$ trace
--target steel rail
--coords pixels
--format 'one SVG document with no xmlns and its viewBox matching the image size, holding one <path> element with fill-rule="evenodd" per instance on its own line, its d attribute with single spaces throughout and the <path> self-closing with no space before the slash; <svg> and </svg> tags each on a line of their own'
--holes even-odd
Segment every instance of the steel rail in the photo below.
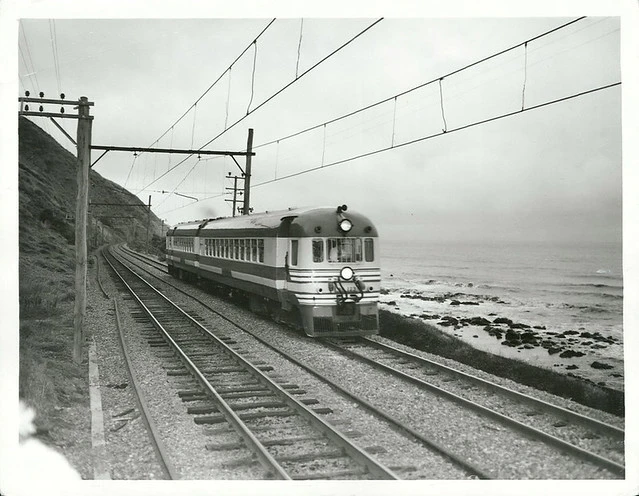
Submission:
<svg viewBox="0 0 639 496">
<path fill-rule="evenodd" d="M 441 445 L 389 414 L 376 407 L 361 397 L 337 384 L 317 370 L 288 354 L 251 331 L 233 321 L 198 298 L 169 283 L 164 282 L 179 292 L 188 296 L 209 310 L 213 312 L 228 322 L 293 363 L 327 383 L 331 387 L 348 397 L 360 403 L 372 413 L 392 424 L 399 429 L 407 433 L 427 447 L 437 452 L 470 473 L 481 479 L 490 480 L 492 476 L 484 470 L 471 464 L 445 447 Z M 154 277 L 158 277 L 141 268 Z"/>
<path fill-rule="evenodd" d="M 365 467 L 369 473 L 384 479 L 399 480 L 397 475 L 359 448 L 343 435 L 333 428 L 317 414 L 308 408 L 301 402 L 293 397 L 283 388 L 269 379 L 267 375 L 253 365 L 201 324 L 140 276 L 130 269 L 127 269 L 158 296 L 189 320 L 197 328 L 209 336 L 223 349 L 241 363 L 245 367 L 265 386 L 282 397 L 288 405 L 320 429 L 325 436 L 337 444 L 353 459 Z M 200 380 L 218 398 L 222 405 L 228 405 L 208 382 L 193 363 L 184 354 L 185 362 L 189 363 Z M 161 326 L 145 305 L 135 296 L 141 306 L 150 317 L 155 325 Z M 238 416 L 236 421 L 245 428 L 250 436 L 263 448 L 257 439 L 252 434 Z M 177 345 L 162 327 L 163 332 L 174 346 L 179 349 Z M 125 283 L 129 289 L 131 287 Z M 266 453 L 270 458 L 270 453 Z"/>
<path fill-rule="evenodd" d="M 104 289 L 100 276 L 100 268 L 99 257 L 96 255 L 94 255 L 96 263 L 96 279 L 99 287 L 104 297 L 108 298 L 109 296 L 105 289 Z M 102 248 L 101 250 L 100 248 L 99 252 L 103 257 Z"/>
<path fill-rule="evenodd" d="M 484 406 L 469 400 L 426 381 L 374 360 L 342 347 L 334 342 L 323 340 L 328 345 L 348 356 L 354 357 L 374 367 L 397 376 L 409 382 L 419 385 L 475 411 L 498 420 L 506 425 L 513 427 L 528 435 L 546 442 L 559 448 L 574 454 L 601 467 L 605 468 L 616 474 L 625 476 L 625 467 L 618 463 L 581 448 L 550 434 L 518 421 Z"/>
<path fill-rule="evenodd" d="M 132 366 L 132 362 L 126 346 L 121 323 L 117 299 L 113 298 L 116 323 L 120 345 L 123 353 L 128 374 L 133 384 L 133 391 L 135 395 L 143 421 L 146 425 L 150 440 L 162 468 L 171 480 L 176 480 L 180 478 L 179 473 L 170 460 L 167 454 L 166 449 L 159 435 L 156 427 L 149 412 L 149 408 L 144 396 L 140 394 L 139 379 Z"/>
<path fill-rule="evenodd" d="M 624 429 L 565 408 L 517 391 L 493 382 L 453 368 L 426 358 L 414 354 L 375 340 L 368 337 L 360 337 L 360 339 L 377 348 L 389 351 L 396 354 L 407 357 L 422 363 L 445 371 L 449 373 L 463 378 L 490 389 L 519 400 L 528 402 L 546 411 L 574 421 L 594 430 L 600 433 L 622 441 L 626 438 Z M 129 250 L 131 255 L 136 257 L 142 261 L 139 257 L 146 258 Z M 151 260 L 151 262 L 158 266 L 158 263 Z"/>
<path fill-rule="evenodd" d="M 550 403 L 532 396 L 525 394 L 476 376 L 450 367 L 381 342 L 367 338 L 362 338 L 362 340 L 377 348 L 390 352 L 403 357 L 409 357 L 417 362 L 431 366 L 468 380 L 487 388 L 491 389 L 519 400 L 531 403 L 538 407 L 547 411 L 575 421 L 599 432 L 617 439 L 624 440 L 625 433 L 623 429 L 615 426 Z"/>
<path fill-rule="evenodd" d="M 178 353 L 185 364 L 195 376 L 202 385 L 214 398 L 220 408 L 221 412 L 227 420 L 236 430 L 244 440 L 247 446 L 254 452 L 265 469 L 279 479 L 287 480 L 291 479 L 286 472 L 259 441 L 215 389 L 186 355 L 165 329 L 152 312 L 144 303 L 133 288 L 127 283 L 121 273 L 115 268 L 111 262 L 107 259 L 107 261 L 117 276 L 124 285 L 141 309 L 146 313 L 152 324 L 164 337 Z M 136 274 L 129 269 L 130 274 Z M 136 276 L 142 281 L 144 281 L 140 276 Z M 147 285 L 152 289 L 155 290 L 151 285 Z M 125 264 L 121 262 L 120 263 L 126 268 Z"/>
</svg>

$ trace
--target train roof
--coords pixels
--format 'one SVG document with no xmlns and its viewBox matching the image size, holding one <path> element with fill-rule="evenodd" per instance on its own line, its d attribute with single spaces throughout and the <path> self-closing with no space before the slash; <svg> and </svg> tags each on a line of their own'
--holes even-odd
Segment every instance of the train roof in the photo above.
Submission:
<svg viewBox="0 0 639 496">
<path fill-rule="evenodd" d="M 182 223 L 168 231 L 167 235 L 180 236 L 261 236 L 289 236 L 294 237 L 343 235 L 337 228 L 338 218 L 345 217 L 352 221 L 353 228 L 349 236 L 377 236 L 377 232 L 371 221 L 361 214 L 348 210 L 340 214 L 335 207 L 305 207 L 299 208 L 231 217 L 211 219 Z"/>
</svg>

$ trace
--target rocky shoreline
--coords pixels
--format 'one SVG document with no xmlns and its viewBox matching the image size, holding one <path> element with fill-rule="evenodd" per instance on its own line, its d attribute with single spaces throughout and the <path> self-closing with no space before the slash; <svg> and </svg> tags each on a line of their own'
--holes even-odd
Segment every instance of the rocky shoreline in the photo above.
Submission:
<svg viewBox="0 0 639 496">
<path fill-rule="evenodd" d="M 380 299 L 381 307 L 398 314 L 425 322 L 484 351 L 525 361 L 529 363 L 558 371 L 593 382 L 599 385 L 623 390 L 623 360 L 602 355 L 601 351 L 613 346 L 622 347 L 621 340 L 612 336 L 606 336 L 597 331 L 589 332 L 582 327 L 559 332 L 547 329 L 545 325 L 536 325 L 516 321 L 492 311 L 483 316 L 470 314 L 471 308 L 480 315 L 484 302 L 492 302 L 491 311 L 498 304 L 508 304 L 496 296 L 466 295 L 462 293 L 445 293 L 430 295 L 408 290 L 399 292 L 382 289 Z M 422 302 L 427 302 L 429 308 L 436 304 L 441 310 L 436 313 L 423 311 L 416 312 Z M 469 299 L 464 296 L 474 297 Z"/>
</svg>

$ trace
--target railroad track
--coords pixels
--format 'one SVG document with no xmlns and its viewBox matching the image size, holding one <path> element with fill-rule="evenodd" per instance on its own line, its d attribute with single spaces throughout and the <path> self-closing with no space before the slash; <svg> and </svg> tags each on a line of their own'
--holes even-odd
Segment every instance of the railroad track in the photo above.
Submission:
<svg viewBox="0 0 639 496">
<path fill-rule="evenodd" d="M 149 319 L 155 329 L 148 337 L 150 346 L 166 351 L 165 355 L 170 361 L 166 368 L 168 374 L 197 380 L 197 387 L 185 389 L 179 393 L 182 398 L 193 403 L 188 409 L 197 424 L 226 425 L 239 435 L 238 440 L 231 443 L 205 446 L 209 450 L 236 450 L 240 448 L 250 451 L 246 459 L 249 464 L 255 456 L 265 469 L 265 477 L 283 479 L 398 479 L 397 475 L 381 464 L 322 419 L 322 414 L 329 413 L 330 409 L 312 405 L 318 402 L 312 398 L 296 399 L 306 393 L 294 384 L 274 382 L 263 372 L 269 368 L 268 364 L 252 363 L 231 348 L 233 340 L 229 337 L 215 335 L 201 324 L 196 317 L 190 316 L 138 275 L 128 270 L 123 263 L 109 255 L 109 264 L 140 307 L 140 318 Z"/>
<path fill-rule="evenodd" d="M 124 245 L 119 248 L 123 251 L 122 252 L 148 265 L 150 265 L 157 269 L 166 273 L 168 273 L 167 263 L 161 262 L 150 256 L 134 251 Z"/>
<path fill-rule="evenodd" d="M 427 388 L 485 416 L 523 433 L 530 438 L 540 439 L 553 447 L 605 470 L 614 476 L 623 476 L 623 430 L 616 427 L 516 392 L 458 371 L 387 346 L 370 339 L 357 340 L 339 343 L 335 340 L 326 343 L 327 349 L 337 348 L 343 354 L 360 362 L 395 375 L 405 381 L 409 381 L 418 388 Z M 485 478 L 500 477 L 490 469 L 469 461 L 464 455 L 440 443 L 391 412 L 387 412 L 344 387 L 321 371 L 310 366 L 308 361 L 295 359 L 281 346 L 274 345 L 251 331 L 223 316 L 228 321 L 316 376 L 374 413 L 429 447 L 447 457 L 476 477 Z M 484 404 L 472 401 L 472 395 L 478 389 L 491 391 L 494 400 Z M 544 430 L 527 425 L 532 417 L 535 425 L 544 424 Z M 417 370 L 421 370 L 422 378 L 411 378 Z M 202 305 L 219 314 L 204 302 L 195 298 Z M 449 389 L 454 385 L 457 392 L 445 391 L 444 386 Z M 439 385 L 426 383 L 436 379 Z M 373 359 L 375 353 L 383 355 Z M 494 402 L 503 404 L 495 407 Z M 503 405 L 504 398 L 509 404 Z M 383 368 L 380 362 L 386 362 Z"/>
<path fill-rule="evenodd" d="M 369 338 L 325 339 L 327 345 L 343 354 L 434 392 L 486 416 L 496 419 L 506 426 L 519 430 L 527 435 L 557 447 L 571 454 L 620 476 L 625 475 L 624 460 L 624 430 L 617 427 L 521 393 L 476 376 L 452 368 Z M 536 417 L 535 425 L 543 424 L 545 428 L 531 427 L 529 417 Z"/>
</svg>

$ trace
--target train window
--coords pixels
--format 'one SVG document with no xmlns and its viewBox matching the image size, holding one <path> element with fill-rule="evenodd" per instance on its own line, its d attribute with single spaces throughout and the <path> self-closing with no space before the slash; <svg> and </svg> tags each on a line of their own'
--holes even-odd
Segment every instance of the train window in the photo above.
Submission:
<svg viewBox="0 0 639 496">
<path fill-rule="evenodd" d="M 373 239 L 371 238 L 365 238 L 364 243 L 365 261 L 370 262 L 374 260 L 374 250 Z"/>
<path fill-rule="evenodd" d="M 264 241 L 263 239 L 259 239 L 258 242 L 258 261 L 262 263 L 264 262 Z"/>
<path fill-rule="evenodd" d="M 251 242 L 251 261 L 256 262 L 257 262 L 257 241 L 256 239 L 252 239 Z"/>
<path fill-rule="evenodd" d="M 234 241 L 233 239 L 234 249 L 233 258 L 237 260 L 238 258 L 239 260 L 239 241 L 240 240 L 236 239 Z"/>
<path fill-rule="evenodd" d="M 362 244 L 361 239 L 354 240 L 355 261 L 360 262 L 362 261 Z"/>
<path fill-rule="evenodd" d="M 246 240 L 243 239 L 239 240 L 239 245 L 240 249 L 239 254 L 239 259 L 241 260 L 245 260 L 245 241 Z"/>
<path fill-rule="evenodd" d="M 314 239 L 312 242 L 313 262 L 323 262 L 324 258 L 324 243 L 322 239 Z"/>
<path fill-rule="evenodd" d="M 291 265 L 296 266 L 297 266 L 298 262 L 298 240 L 292 240 L 291 243 Z"/>
<path fill-rule="evenodd" d="M 362 246 L 360 238 L 330 238 L 327 240 L 328 246 L 328 261 L 333 263 L 340 262 L 340 263 L 361 261 L 362 257 Z"/>
</svg>

